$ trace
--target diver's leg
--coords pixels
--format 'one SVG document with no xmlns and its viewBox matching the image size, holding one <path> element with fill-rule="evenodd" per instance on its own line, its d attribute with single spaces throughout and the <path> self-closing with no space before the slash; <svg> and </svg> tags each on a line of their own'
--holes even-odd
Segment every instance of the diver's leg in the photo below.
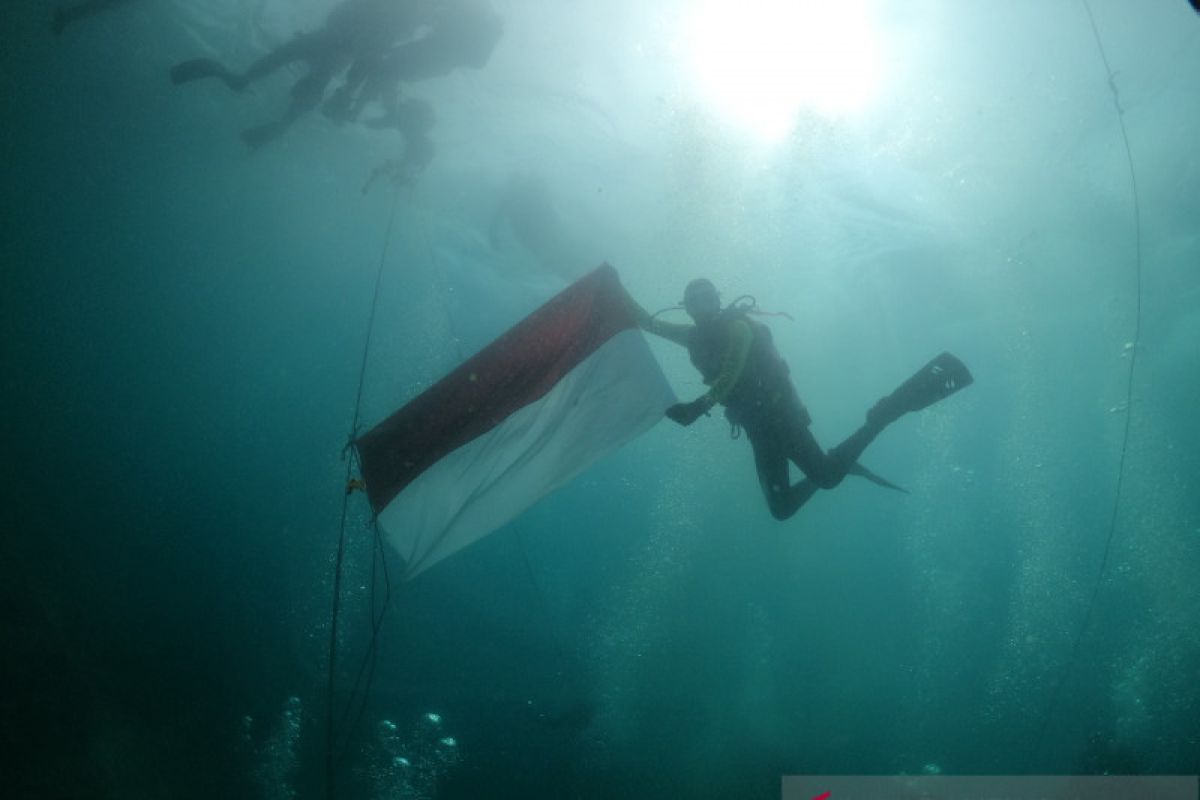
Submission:
<svg viewBox="0 0 1200 800">
<path fill-rule="evenodd" d="M 216 60 L 208 58 L 198 58 L 179 63 L 170 70 L 171 81 L 176 84 L 186 83 L 206 78 L 216 78 L 221 80 L 232 90 L 241 92 L 250 84 L 293 62 L 311 59 L 319 44 L 315 36 L 301 33 L 256 61 L 243 73 L 237 73 Z"/>
<path fill-rule="evenodd" d="M 817 442 L 808 425 L 794 425 L 788 432 L 788 456 L 806 476 L 821 488 L 831 489 L 837 486 L 845 476 L 845 471 L 839 471 L 836 464 Z"/>
<path fill-rule="evenodd" d="M 817 442 L 808 425 L 791 430 L 789 455 L 801 470 L 821 488 L 828 489 L 836 488 L 848 474 L 856 471 L 856 462 L 866 448 L 882 430 L 882 426 L 866 424 L 841 443 L 826 453 Z M 859 470 L 859 474 L 867 473 L 867 470 Z"/>
<path fill-rule="evenodd" d="M 881 428 L 895 421 L 905 414 L 921 410 L 949 396 L 973 383 L 973 377 L 963 362 L 949 352 L 943 352 L 925 365 L 888 396 L 882 399 L 869 410 L 867 416 L 869 425 L 877 425 Z"/>
<path fill-rule="evenodd" d="M 346 91 L 352 94 L 356 92 L 376 73 L 383 55 L 377 48 L 369 51 L 359 53 L 346 71 L 343 85 Z"/>
<path fill-rule="evenodd" d="M 214 59 L 200 58 L 182 62 L 171 68 L 170 75 L 173 83 L 180 84 L 206 78 L 219 78 L 232 90 L 241 92 L 250 84 L 296 61 L 311 60 L 320 52 L 320 40 L 315 34 L 299 34 L 254 62 L 243 74 L 235 72 Z"/>
<path fill-rule="evenodd" d="M 823 488 L 835 488 L 849 473 L 859 474 L 880 485 L 903 491 L 900 487 L 885 480 L 856 464 L 862 453 L 885 428 L 905 414 L 923 409 L 972 384 L 973 378 L 966 366 L 952 354 L 944 352 L 925 365 L 895 391 L 875 404 L 868 412 L 866 423 L 845 440 L 825 454 L 809 430 L 807 414 L 793 415 L 789 456 L 805 474 Z"/>
<path fill-rule="evenodd" d="M 793 462 L 816 487 L 830 489 L 835 487 L 844 479 L 848 467 L 843 468 L 823 450 L 811 432 L 811 416 L 790 384 L 784 388 L 770 407 L 772 434 L 789 460 Z"/>
<path fill-rule="evenodd" d="M 273 73 L 283 67 L 302 60 L 311 61 L 321 54 L 321 40 L 316 34 L 301 34 L 297 35 L 287 42 L 254 62 L 239 78 L 242 88 Z"/>
<path fill-rule="evenodd" d="M 337 123 L 355 121 L 364 108 L 378 91 L 374 77 L 374 72 L 379 60 L 378 54 L 359 54 L 346 71 L 342 83 L 322 105 L 322 111 L 328 118 Z"/>
<path fill-rule="evenodd" d="M 788 456 L 779 438 L 770 431 L 755 432 L 747 428 L 747 435 L 753 448 L 756 468 L 760 484 L 770 512 L 775 519 L 782 521 L 791 517 L 820 488 L 813 480 L 805 479 L 793 486 L 790 482 Z"/>
</svg>

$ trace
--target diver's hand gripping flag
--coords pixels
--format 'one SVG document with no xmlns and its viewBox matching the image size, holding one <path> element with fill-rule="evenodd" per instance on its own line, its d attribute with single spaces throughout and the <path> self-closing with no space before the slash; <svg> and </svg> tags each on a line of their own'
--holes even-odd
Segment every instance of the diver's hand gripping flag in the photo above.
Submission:
<svg viewBox="0 0 1200 800">
<path fill-rule="evenodd" d="M 543 496 L 571 479 L 599 458 L 652 427 L 676 399 L 639 329 L 615 270 L 605 263 L 563 291 L 355 442 L 370 502 L 387 539 L 404 560 L 407 579 L 507 523 Z"/>
</svg>

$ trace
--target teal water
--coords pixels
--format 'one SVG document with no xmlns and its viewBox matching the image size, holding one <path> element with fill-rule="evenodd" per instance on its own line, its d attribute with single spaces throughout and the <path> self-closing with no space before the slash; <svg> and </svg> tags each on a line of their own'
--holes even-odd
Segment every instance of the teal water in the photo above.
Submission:
<svg viewBox="0 0 1200 800">
<path fill-rule="evenodd" d="M 852 431 L 869 405 L 943 348 L 962 356 L 977 377 L 972 388 L 887 430 L 862 461 L 912 491 L 907 497 L 851 480 L 777 524 L 763 504 L 748 448 L 716 417 L 684 430 L 664 422 L 491 537 L 393 592 L 380 634 L 369 700 L 337 763 L 339 797 L 776 797 L 787 773 L 1200 773 L 1200 468 L 1196 398 L 1200 389 L 1200 99 L 1200 19 L 1183 0 L 1092 2 L 1128 130 L 1141 210 L 1141 320 L 1132 403 L 1124 406 L 1139 300 L 1133 193 L 1112 94 L 1083 3 L 868 2 L 856 23 L 874 48 L 851 59 L 873 81 L 854 108 L 829 108 L 814 94 L 788 108 L 789 129 L 767 135 L 710 82 L 752 61 L 753 46 L 721 63 L 692 24 L 720 4 L 506 1 L 504 37 L 487 66 L 411 87 L 437 108 L 437 159 L 398 204 L 362 401 L 365 424 L 377 421 L 596 263 L 607 259 L 648 309 L 674 304 L 696 274 L 795 318 L 768 320 L 825 446 Z M 344 465 L 373 284 L 393 201 L 385 185 L 361 191 L 371 169 L 398 151 L 396 136 L 306 116 L 279 142 L 249 156 L 237 133 L 279 112 L 294 72 L 238 96 L 217 85 L 171 86 L 170 65 L 201 54 L 243 65 L 326 13 L 317 0 L 132 2 L 52 36 L 49 3 L 8 2 L 0 58 L 2 470 L 0 775 L 6 797 L 324 797 L 327 643 Z M 364 501 L 352 503 L 335 706 L 341 714 L 371 636 L 372 543 Z M 681 397 L 703 391 L 683 352 L 657 341 L 652 346 Z M 1128 418 L 1123 477 L 1108 561 L 1101 577 Z M 817 49 L 801 18 L 786 17 L 800 48 Z M 1091 619 L 1071 657 L 1098 579 Z M 769 21 L 776 4 L 745 4 Z"/>
</svg>

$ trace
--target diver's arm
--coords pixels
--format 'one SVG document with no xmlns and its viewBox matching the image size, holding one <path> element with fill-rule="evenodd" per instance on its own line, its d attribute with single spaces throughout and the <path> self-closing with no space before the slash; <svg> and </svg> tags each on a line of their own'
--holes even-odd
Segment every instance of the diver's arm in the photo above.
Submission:
<svg viewBox="0 0 1200 800">
<path fill-rule="evenodd" d="M 672 406 L 666 410 L 666 415 L 674 421 L 685 426 L 689 425 L 718 403 L 724 403 L 742 376 L 752 341 L 753 334 L 749 326 L 743 320 L 735 320 L 729 325 L 727 342 L 722 354 L 720 370 L 709 391 L 689 403 L 680 403 Z"/>
<path fill-rule="evenodd" d="M 694 326 L 689 324 L 677 323 L 672 323 L 652 318 L 642 310 L 646 320 L 639 319 L 639 326 L 648 332 L 680 345 L 686 347 L 690 332 Z"/>
<path fill-rule="evenodd" d="M 625 293 L 626 304 L 629 310 L 633 315 L 639 327 L 647 332 L 661 337 L 685 347 L 687 346 L 689 335 L 694 326 L 689 324 L 672 323 L 656 319 L 637 303 L 629 292 L 621 285 Z"/>
</svg>

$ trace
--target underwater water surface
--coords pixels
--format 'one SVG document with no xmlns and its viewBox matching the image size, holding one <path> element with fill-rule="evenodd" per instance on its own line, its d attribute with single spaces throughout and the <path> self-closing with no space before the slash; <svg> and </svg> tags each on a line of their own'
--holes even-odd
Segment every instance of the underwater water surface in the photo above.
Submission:
<svg viewBox="0 0 1200 800">
<path fill-rule="evenodd" d="M 334 123 L 317 109 L 252 153 L 238 134 L 282 113 L 303 67 L 289 66 L 239 94 L 216 81 L 173 86 L 171 66 L 201 56 L 243 66 L 322 23 L 334 0 L 130 0 L 53 32 L 54 3 L 9 0 L 0 37 L 0 374 L 2 378 L 0 794 L 15 798 L 319 798 L 523 798 L 778 797 L 783 774 L 1200 774 L 1200 198 L 1200 17 L 1185 0 L 1035 2 L 491 0 L 504 28 L 486 64 L 403 86 L 435 110 L 433 161 L 405 187 L 369 177 L 404 148 L 397 131 Z M 377 422 L 603 260 L 648 310 L 674 305 L 697 275 L 783 316 L 765 318 L 826 448 L 861 424 L 866 409 L 939 351 L 954 351 L 976 376 L 970 389 L 888 428 L 862 461 L 910 491 L 900 495 L 852 478 L 779 523 L 766 510 L 749 447 L 717 415 L 684 429 L 664 421 L 477 544 L 403 584 L 396 555 L 376 549 L 366 500 L 350 497 L 334 675 L 334 741 L 328 739 L 330 620 L 346 464 L 377 272 L 382 275 L 360 398 L 362 425 Z M 681 399 L 705 391 L 683 350 L 656 339 L 650 345 Z"/>
</svg>

